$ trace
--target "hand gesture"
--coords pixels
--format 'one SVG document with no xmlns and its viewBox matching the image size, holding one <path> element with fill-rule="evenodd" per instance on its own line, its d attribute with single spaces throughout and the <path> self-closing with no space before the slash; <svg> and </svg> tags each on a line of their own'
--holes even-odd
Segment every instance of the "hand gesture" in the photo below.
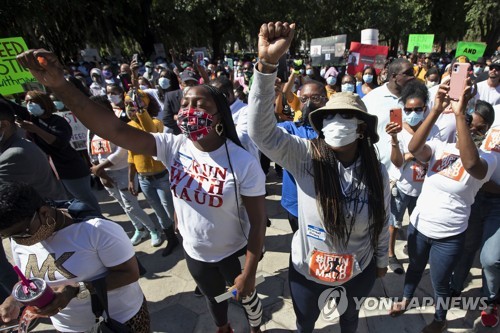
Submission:
<svg viewBox="0 0 500 333">
<path fill-rule="evenodd" d="M 472 90 L 472 84 L 470 78 L 467 81 L 466 86 L 463 92 L 458 101 L 451 101 L 451 105 L 452 109 L 456 116 L 460 115 L 464 115 L 469 101 L 473 97 Z M 477 91 L 477 88 L 473 90 Z"/>
<path fill-rule="evenodd" d="M 295 27 L 295 23 L 290 24 L 286 22 L 283 23 L 279 21 L 275 23 L 272 22 L 262 25 L 259 32 L 258 49 L 258 58 L 270 64 L 277 64 L 282 55 L 286 53 L 289 48 L 294 35 Z"/>
<path fill-rule="evenodd" d="M 434 104 L 434 110 L 440 113 L 446 109 L 449 105 L 450 103 L 450 99 L 448 95 L 449 87 L 449 81 L 444 83 L 443 83 L 439 86 L 438 91 L 436 94 Z"/>
<path fill-rule="evenodd" d="M 11 296 L 9 296 L 0 306 L 0 320 L 5 323 L 8 323 L 18 318 L 20 313 L 20 306 L 18 302 Z"/>
<path fill-rule="evenodd" d="M 64 76 L 63 67 L 53 53 L 44 49 L 39 49 L 35 50 L 31 49 L 20 54 L 16 57 L 20 65 L 29 69 L 32 75 L 42 84 L 50 88 L 56 88 L 65 84 L 66 82 Z"/>
<path fill-rule="evenodd" d="M 393 122 L 389 122 L 386 126 L 385 129 L 386 133 L 393 137 L 398 135 L 396 134 L 402 131 L 402 130 L 401 126 L 398 124 Z"/>
<path fill-rule="evenodd" d="M 62 286 L 53 288 L 55 296 L 51 303 L 42 308 L 34 307 L 34 311 L 37 315 L 49 317 L 54 315 L 58 313 L 67 306 L 72 299 L 76 296 L 76 287 L 66 286 Z"/>
<path fill-rule="evenodd" d="M 382 268 L 378 268 L 377 266 L 377 270 L 376 272 L 377 278 L 381 278 L 385 276 L 388 270 L 388 268 L 386 267 Z"/>
<path fill-rule="evenodd" d="M 16 124 L 21 128 L 28 132 L 33 133 L 37 131 L 38 127 L 37 125 L 30 121 L 27 121 L 19 119 L 20 120 L 16 120 Z"/>
<path fill-rule="evenodd" d="M 134 181 L 129 181 L 128 188 L 129 191 L 132 195 L 137 196 L 138 194 L 135 188 L 135 186 Z"/>
<path fill-rule="evenodd" d="M 236 300 L 240 300 L 245 297 L 250 296 L 255 289 L 255 275 L 251 276 L 246 275 L 243 273 L 241 274 L 235 278 L 234 283 L 234 287 L 237 291 Z"/>
</svg>

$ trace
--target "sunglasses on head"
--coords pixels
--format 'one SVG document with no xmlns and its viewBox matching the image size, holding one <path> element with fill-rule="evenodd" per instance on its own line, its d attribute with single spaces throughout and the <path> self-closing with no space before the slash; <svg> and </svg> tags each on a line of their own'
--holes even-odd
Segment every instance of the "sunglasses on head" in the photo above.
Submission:
<svg viewBox="0 0 500 333">
<path fill-rule="evenodd" d="M 416 112 L 419 113 L 424 111 L 425 110 L 425 106 L 421 106 L 421 107 L 408 108 L 406 107 L 405 106 L 404 111 L 408 114 L 412 112 Z"/>
</svg>

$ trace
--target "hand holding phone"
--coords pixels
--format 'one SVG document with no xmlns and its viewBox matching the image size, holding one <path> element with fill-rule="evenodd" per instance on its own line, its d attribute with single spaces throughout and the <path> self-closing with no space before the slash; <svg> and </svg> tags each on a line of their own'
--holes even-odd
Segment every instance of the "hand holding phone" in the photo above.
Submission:
<svg viewBox="0 0 500 333">
<path fill-rule="evenodd" d="M 394 108 L 390 110 L 390 122 L 398 124 L 401 128 L 402 130 L 402 109 L 400 108 Z"/>
<path fill-rule="evenodd" d="M 470 67 L 470 63 L 460 63 L 456 62 L 458 63 L 453 64 L 451 71 L 450 85 L 450 89 L 447 95 L 453 100 L 459 100 L 463 93 L 467 83 L 468 73 Z"/>
</svg>

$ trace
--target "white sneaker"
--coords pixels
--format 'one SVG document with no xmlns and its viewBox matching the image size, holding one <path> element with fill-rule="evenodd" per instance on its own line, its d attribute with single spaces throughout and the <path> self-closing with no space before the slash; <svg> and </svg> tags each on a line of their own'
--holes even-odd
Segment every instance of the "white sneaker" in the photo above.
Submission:
<svg viewBox="0 0 500 333">
<path fill-rule="evenodd" d="M 151 246 L 155 247 L 159 247 L 163 242 L 163 240 L 161 234 L 157 231 L 152 231 L 150 232 L 151 238 Z"/>
<path fill-rule="evenodd" d="M 148 235 L 148 231 L 144 229 L 145 230 L 137 230 L 137 228 L 134 234 L 131 239 L 132 245 L 138 245 L 145 237 L 146 239 Z"/>
</svg>

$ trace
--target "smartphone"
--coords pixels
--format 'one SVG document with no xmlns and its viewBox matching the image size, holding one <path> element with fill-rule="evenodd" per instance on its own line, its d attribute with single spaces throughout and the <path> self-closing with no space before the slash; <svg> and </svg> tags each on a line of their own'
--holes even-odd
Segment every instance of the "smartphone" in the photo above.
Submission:
<svg viewBox="0 0 500 333">
<path fill-rule="evenodd" d="M 287 56 L 285 53 L 279 60 L 278 64 L 277 77 L 280 78 L 280 79 L 283 84 L 287 82 L 288 82 L 289 68 L 288 70 L 287 61 Z"/>
<path fill-rule="evenodd" d="M 138 60 L 138 55 L 136 52 L 134 55 L 133 53 L 132 62 L 136 62 L 137 64 Z"/>
<path fill-rule="evenodd" d="M 402 129 L 402 109 L 400 108 L 394 108 L 390 110 L 390 122 L 397 123 Z"/>
<path fill-rule="evenodd" d="M 451 70 L 450 87 L 448 94 L 451 99 L 457 100 L 461 97 L 466 86 L 466 82 L 468 77 L 468 72 L 470 67 L 470 63 L 458 63 L 458 62 L 453 65 Z"/>
</svg>

